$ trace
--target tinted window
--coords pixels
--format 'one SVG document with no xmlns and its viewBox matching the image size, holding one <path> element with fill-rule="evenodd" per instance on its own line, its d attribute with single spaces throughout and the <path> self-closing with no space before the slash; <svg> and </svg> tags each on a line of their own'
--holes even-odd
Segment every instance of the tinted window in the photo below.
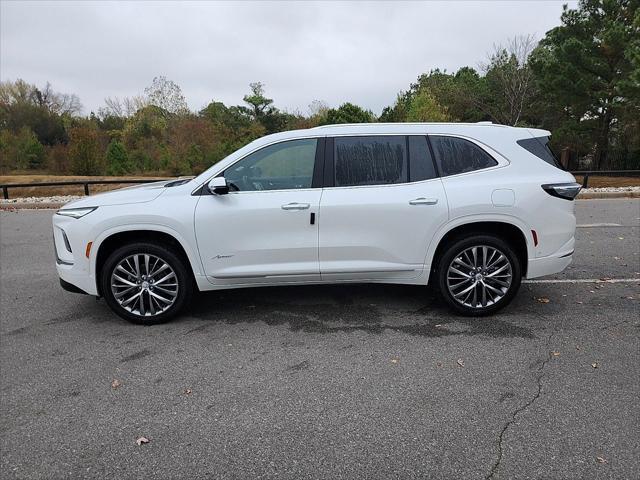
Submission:
<svg viewBox="0 0 640 480">
<path fill-rule="evenodd" d="M 487 153 L 478 146 L 467 140 L 455 137 L 441 136 L 429 136 L 433 148 L 435 157 L 442 176 L 453 175 L 491 167 L 497 165 L 497 162 Z"/>
<path fill-rule="evenodd" d="M 428 145 L 427 140 L 425 136 L 408 136 L 409 147 L 410 181 L 419 181 L 434 178 L 437 176 L 435 170 L 434 163 Z"/>
<path fill-rule="evenodd" d="M 401 183 L 407 182 L 407 165 L 406 136 L 373 136 L 371 137 L 338 137 L 334 139 L 335 179 L 335 186 L 351 186 Z"/>
<path fill-rule="evenodd" d="M 559 164 L 548 146 L 548 137 L 538 137 L 519 140 L 516 143 L 529 152 L 535 155 L 547 163 L 554 166 L 559 167 Z"/>
<path fill-rule="evenodd" d="M 274 144 L 254 152 L 225 170 L 224 176 L 229 186 L 232 191 L 250 191 L 311 188 L 317 142 L 317 139 L 301 139 Z"/>
</svg>

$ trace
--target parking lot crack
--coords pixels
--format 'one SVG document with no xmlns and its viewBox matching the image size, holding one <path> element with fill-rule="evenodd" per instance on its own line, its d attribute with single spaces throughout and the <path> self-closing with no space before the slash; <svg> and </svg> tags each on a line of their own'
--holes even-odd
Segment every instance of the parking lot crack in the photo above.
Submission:
<svg viewBox="0 0 640 480">
<path fill-rule="evenodd" d="M 547 354 L 545 358 L 540 364 L 537 369 L 536 384 L 536 390 L 533 396 L 525 403 L 516 409 L 511 414 L 511 418 L 506 422 L 501 431 L 498 438 L 498 454 L 496 460 L 487 476 L 485 478 L 488 480 L 493 479 L 499 470 L 503 457 L 503 447 L 505 434 L 508 430 L 515 422 L 519 415 L 529 409 L 538 399 L 541 395 L 542 391 L 542 382 L 544 375 L 544 370 L 547 364 L 552 359 L 552 354 L 548 347 L 555 332 L 552 332 L 548 337 L 544 347 L 547 349 Z"/>
</svg>

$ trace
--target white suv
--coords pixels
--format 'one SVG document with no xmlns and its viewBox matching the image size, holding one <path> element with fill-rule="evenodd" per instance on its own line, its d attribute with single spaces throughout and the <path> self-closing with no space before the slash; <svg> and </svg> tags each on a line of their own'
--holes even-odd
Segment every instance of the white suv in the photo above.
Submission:
<svg viewBox="0 0 640 480">
<path fill-rule="evenodd" d="M 506 306 L 518 291 L 522 277 L 531 278 L 559 272 L 570 264 L 574 250 L 574 199 L 580 189 L 573 176 L 558 167 L 547 145 L 548 131 L 487 124 L 399 124 L 334 125 L 268 135 L 245 146 L 197 177 L 149 184 L 88 197 L 66 205 L 52 217 L 58 273 L 64 288 L 104 297 L 109 306 L 119 315 L 132 322 L 148 324 L 166 321 L 188 304 L 194 291 L 275 285 L 364 282 L 435 285 L 448 305 L 461 314 L 484 315 Z"/>
</svg>

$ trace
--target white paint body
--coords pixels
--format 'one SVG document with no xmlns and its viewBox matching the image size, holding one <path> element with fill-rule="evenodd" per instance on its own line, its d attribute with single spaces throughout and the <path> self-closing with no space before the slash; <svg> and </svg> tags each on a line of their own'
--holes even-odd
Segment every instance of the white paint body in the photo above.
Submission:
<svg viewBox="0 0 640 480">
<path fill-rule="evenodd" d="M 454 228 L 470 223 L 487 221 L 508 223 L 520 229 L 527 243 L 526 278 L 533 278 L 559 272 L 571 262 L 575 229 L 574 202 L 551 196 L 541 188 L 541 184 L 575 182 L 572 175 L 546 163 L 515 143 L 519 139 L 550 135 L 544 131 L 483 124 L 365 124 L 330 126 L 275 134 L 258 139 L 232 154 L 195 178 L 181 185 L 167 188 L 164 181 L 91 196 L 68 204 L 63 208 L 99 207 L 79 220 L 54 214 L 53 222 L 58 274 L 62 279 L 88 293 L 97 295 L 96 260 L 102 242 L 115 233 L 127 231 L 157 231 L 171 235 L 183 247 L 200 290 L 281 284 L 358 282 L 427 284 L 435 251 L 441 239 Z M 294 139 L 365 135 L 426 135 L 430 134 L 458 136 L 474 142 L 494 157 L 499 165 L 482 170 L 417 182 L 391 185 L 232 192 L 225 195 L 193 195 L 208 181 L 248 154 L 268 145 Z M 285 209 L 281 207 L 295 203 L 309 206 L 302 209 Z M 66 250 L 62 230 L 66 235 L 72 252 Z M 88 259 L 85 254 L 88 242 L 93 242 Z M 316 213 L 315 225 L 309 222 L 310 213 Z M 534 245 L 532 230 L 537 232 L 538 244 Z"/>
</svg>

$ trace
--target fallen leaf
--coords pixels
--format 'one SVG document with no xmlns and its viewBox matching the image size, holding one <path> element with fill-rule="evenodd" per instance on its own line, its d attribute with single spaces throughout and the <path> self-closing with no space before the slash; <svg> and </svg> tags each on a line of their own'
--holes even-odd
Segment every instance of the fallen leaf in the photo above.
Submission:
<svg viewBox="0 0 640 480">
<path fill-rule="evenodd" d="M 120 387 L 121 385 L 120 381 L 116 379 L 114 379 L 111 383 L 111 385 L 112 389 L 116 389 Z"/>
<path fill-rule="evenodd" d="M 461 358 L 457 360 L 457 364 L 461 367 L 464 367 L 465 365 L 463 359 L 462 360 Z"/>
<path fill-rule="evenodd" d="M 184 394 L 186 395 L 190 395 L 192 392 L 192 390 L 188 388 L 184 390 Z"/>
<path fill-rule="evenodd" d="M 595 362 L 594 362 L 590 365 L 595 369 L 599 368 L 599 363 Z"/>
<path fill-rule="evenodd" d="M 540 303 L 550 303 L 550 300 L 548 298 L 544 297 L 537 298 L 537 300 Z"/>
<path fill-rule="evenodd" d="M 598 456 L 596 458 L 597 462 L 603 464 L 608 463 L 608 462 L 605 458 Z"/>
<path fill-rule="evenodd" d="M 136 440 L 136 444 L 139 446 L 143 444 L 149 443 L 150 440 L 147 438 L 143 436 L 141 436 Z"/>
<path fill-rule="evenodd" d="M 553 351 L 552 350 L 551 355 L 556 357 L 560 356 L 560 352 L 557 351 Z"/>
</svg>

